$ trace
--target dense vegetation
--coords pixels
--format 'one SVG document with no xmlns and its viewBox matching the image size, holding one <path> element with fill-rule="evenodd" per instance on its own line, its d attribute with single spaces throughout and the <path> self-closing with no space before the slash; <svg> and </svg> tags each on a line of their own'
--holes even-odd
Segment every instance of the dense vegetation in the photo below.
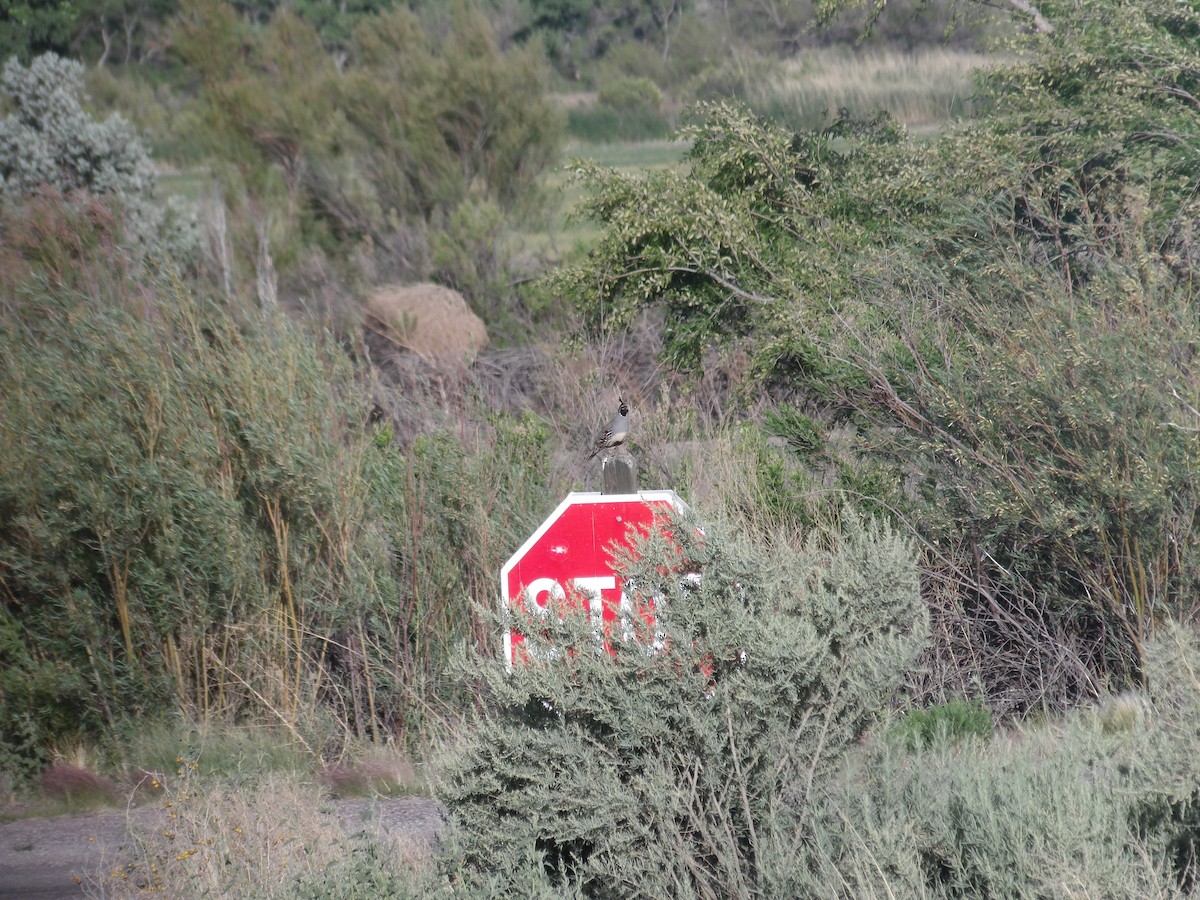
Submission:
<svg viewBox="0 0 1200 900">
<path fill-rule="evenodd" d="M 480 894 L 563 896 L 1042 896 L 1070 892 L 1174 896 L 1196 889 L 1196 637 L 1200 307 L 1195 295 L 1200 6 L 1168 0 L 1049 0 L 984 23 L 975 4 L 935 5 L 922 17 L 903 4 L 612 0 L 602 3 L 41 3 L 8 4 L 0 133 L 0 769 L 15 785 L 79 744 L 98 747 L 113 771 L 138 767 L 135 735 L 167 723 L 261 726 L 317 761 L 341 760 L 358 745 L 447 746 L 434 779 L 454 825 L 441 858 L 398 880 L 376 848 L 278 878 L 289 895 L 319 895 L 327 872 L 399 897 L 449 883 Z M 667 649 L 630 642 L 596 655 L 587 623 L 566 617 L 552 640 L 576 648 L 506 676 L 496 661 L 495 573 L 556 500 L 589 479 L 581 460 L 599 395 L 633 398 L 643 477 L 680 490 L 706 522 L 702 542 L 679 535 L 702 579 L 679 583 L 676 550 L 650 545 L 624 563 L 633 582 L 660 599 Z M 916 136 L 878 109 L 796 110 L 753 88 L 848 31 L 892 46 L 926 44 L 954 19 L 956 40 L 1000 37 L 1002 51 L 978 74 L 971 115 Z M 377 285 L 424 279 L 460 289 L 499 345 L 474 360 L 432 362 L 378 349 L 359 301 Z M 579 248 L 546 247 L 529 238 L 552 217 L 544 186 L 567 134 L 663 135 L 682 108 L 683 163 L 635 173 L 572 162 L 587 238 Z M 1022 738 L 991 730 L 1048 722 Z M 243 891 L 214 869 L 213 891 Z M 167 201 L 166 182 L 192 195 Z"/>
<path fill-rule="evenodd" d="M 994 101 L 994 113 L 921 144 L 883 120 L 841 119 L 826 130 L 796 134 L 721 104 L 699 109 L 688 169 L 638 180 L 581 167 L 593 191 L 588 209 L 608 226 L 588 260 L 556 276 L 597 328 L 622 329 L 651 307 L 663 310 L 664 352 L 673 363 L 696 370 L 732 353 L 749 356 L 750 385 L 768 387 L 780 401 L 770 424 L 818 469 L 832 471 L 840 486 L 910 525 L 925 541 L 931 590 L 949 590 L 965 630 L 986 629 L 988 645 L 1016 650 L 970 673 L 968 681 L 1026 704 L 1057 703 L 1140 677 L 1143 640 L 1161 619 L 1188 613 L 1195 593 L 1196 562 L 1190 557 L 1195 514 L 1196 380 L 1191 351 L 1197 336 L 1194 298 L 1195 138 L 1195 11 L 1174 3 L 1129 5 L 1114 21 L 1110 3 L 1072 4 L 1058 31 L 1029 57 L 989 73 L 982 84 Z"/>
<path fill-rule="evenodd" d="M 594 651 L 595 637 L 586 616 L 569 617 L 530 651 L 536 660 L 509 676 L 493 664 L 476 666 L 495 703 L 444 770 L 441 795 L 450 806 L 461 842 L 457 850 L 467 883 L 489 883 L 503 895 L 522 882 L 594 896 L 789 896 L 786 859 L 801 823 L 792 815 L 812 802 L 811 785 L 823 779 L 894 695 L 928 639 L 928 614 L 919 596 L 912 549 L 896 536 L 848 519 L 843 535 L 801 546 L 778 545 L 769 565 L 761 547 L 707 530 L 699 540 L 677 527 L 683 557 L 703 574 L 699 581 L 680 581 L 672 546 L 646 546 L 626 574 L 644 595 L 656 597 L 658 624 L 669 636 L 666 650 L 648 653 L 655 636 L 649 627 L 634 640 L 614 641 L 615 657 Z"/>
</svg>

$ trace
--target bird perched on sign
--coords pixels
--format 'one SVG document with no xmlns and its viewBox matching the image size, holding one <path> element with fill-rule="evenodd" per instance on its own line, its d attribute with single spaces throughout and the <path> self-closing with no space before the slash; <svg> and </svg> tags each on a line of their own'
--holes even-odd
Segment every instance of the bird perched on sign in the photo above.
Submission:
<svg viewBox="0 0 1200 900">
<path fill-rule="evenodd" d="M 588 458 L 590 460 L 603 450 L 614 448 L 624 443 L 628 434 L 628 421 L 629 407 L 622 398 L 618 398 L 619 407 L 617 412 L 605 427 L 598 434 L 595 439 L 592 451 Z"/>
</svg>

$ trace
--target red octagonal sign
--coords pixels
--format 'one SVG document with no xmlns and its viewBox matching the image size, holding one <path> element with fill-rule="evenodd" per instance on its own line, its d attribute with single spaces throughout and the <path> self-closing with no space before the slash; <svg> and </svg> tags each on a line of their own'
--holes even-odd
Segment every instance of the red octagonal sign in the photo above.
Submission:
<svg viewBox="0 0 1200 900">
<path fill-rule="evenodd" d="M 631 525 L 644 534 L 688 508 L 673 491 L 660 490 L 618 495 L 584 492 L 571 493 L 501 569 L 501 592 L 505 611 L 531 604 L 546 610 L 550 601 L 576 597 L 588 604 L 593 620 L 612 623 L 631 613 L 610 555 L 613 545 L 627 546 Z M 505 626 L 503 653 L 509 669 L 520 656 L 524 636 Z"/>
</svg>

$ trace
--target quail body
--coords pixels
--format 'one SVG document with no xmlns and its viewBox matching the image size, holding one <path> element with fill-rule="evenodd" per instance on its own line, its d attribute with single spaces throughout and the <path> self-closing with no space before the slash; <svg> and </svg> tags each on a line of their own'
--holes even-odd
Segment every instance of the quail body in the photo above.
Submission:
<svg viewBox="0 0 1200 900">
<path fill-rule="evenodd" d="M 598 434 L 594 442 L 592 451 L 588 458 L 590 460 L 603 450 L 619 446 L 625 442 L 628 434 L 628 420 L 629 408 L 623 399 L 618 398 L 619 407 L 617 412 L 610 421 Z"/>
</svg>

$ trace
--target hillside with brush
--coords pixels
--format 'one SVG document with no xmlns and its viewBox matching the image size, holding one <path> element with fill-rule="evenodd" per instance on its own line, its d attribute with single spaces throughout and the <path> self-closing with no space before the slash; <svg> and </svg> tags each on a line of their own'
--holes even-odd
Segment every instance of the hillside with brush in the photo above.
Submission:
<svg viewBox="0 0 1200 900">
<path fill-rule="evenodd" d="M 449 886 L 476 896 L 1191 896 L 1196 886 L 1196 688 L 1200 402 L 1197 201 L 1200 7 L 1171 0 L 1054 0 L 1006 5 L 711 0 L 293 3 L 34 3 L 20 26 L 0 29 L 0 783 L 26 809 L 45 771 L 95 773 L 116 797 L 146 782 L 212 801 L 213 823 L 282 777 L 376 794 L 429 791 L 447 810 L 441 849 L 414 861 L 371 843 L 271 884 L 156 844 L 147 859 L 175 893 L 197 877 L 216 895 L 330 896 L 331 884 L 374 884 L 382 896 L 421 896 Z M 630 443 L 644 487 L 673 489 L 688 500 L 707 537 L 686 551 L 705 572 L 699 586 L 664 580 L 674 550 L 649 543 L 623 566 L 664 600 L 673 652 L 559 653 L 509 676 L 500 660 L 499 567 L 567 493 L 599 486 L 587 450 L 618 395 L 632 406 Z M 569 616 L 548 627 L 557 646 L 585 645 L 588 625 Z"/>
</svg>

